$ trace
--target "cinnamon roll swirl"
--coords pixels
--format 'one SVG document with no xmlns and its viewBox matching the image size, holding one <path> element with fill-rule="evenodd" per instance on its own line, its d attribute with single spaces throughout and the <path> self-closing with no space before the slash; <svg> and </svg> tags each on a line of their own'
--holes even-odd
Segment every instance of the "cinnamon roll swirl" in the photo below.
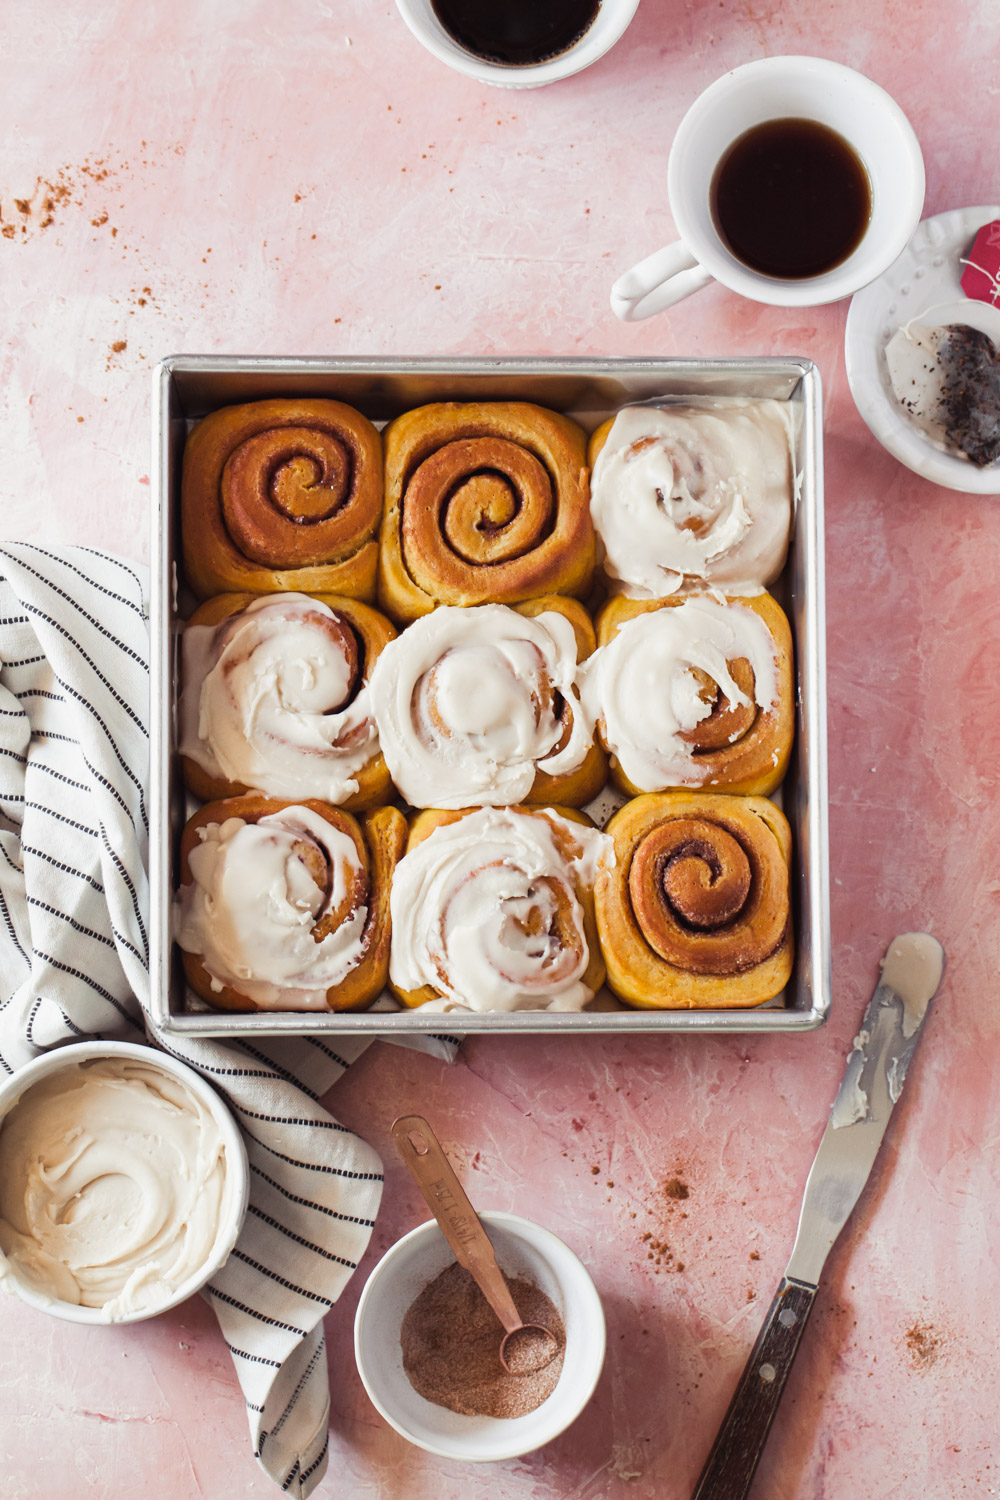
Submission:
<svg viewBox="0 0 1000 1500">
<path fill-rule="evenodd" d="M 405 840 L 406 822 L 395 808 L 383 808 L 360 819 L 319 802 L 287 803 L 246 795 L 206 805 L 186 824 L 181 843 L 181 884 L 175 909 L 175 933 L 190 986 L 210 1005 L 231 1010 L 353 1010 L 368 1007 L 385 986 L 389 957 L 389 893 L 391 878 Z"/>
<path fill-rule="evenodd" d="M 201 600 L 226 590 L 265 593 L 293 590 L 328 592 L 373 601 L 378 550 L 376 536 L 382 513 L 383 483 L 381 442 L 377 430 L 359 412 L 339 401 L 274 399 L 221 409 L 204 418 L 191 432 L 185 449 L 182 478 L 182 539 L 185 573 L 194 592 Z"/>
<path fill-rule="evenodd" d="M 396 786 L 411 806 L 447 809 L 523 802 L 581 804 L 598 795 L 607 769 L 577 695 L 578 652 L 594 649 L 593 627 L 579 603 L 553 596 L 516 609 L 494 604 L 468 608 L 442 607 L 411 625 L 381 653 L 372 675 L 369 691 L 383 751 Z"/>
<path fill-rule="evenodd" d="M 381 753 L 367 683 L 381 650 L 395 637 L 395 629 L 373 608 L 338 596 L 289 594 L 265 596 L 221 595 L 203 605 L 186 625 L 183 640 L 183 684 L 179 712 L 179 743 L 187 785 L 205 801 L 254 791 L 274 798 L 318 798 L 354 811 L 385 803 L 391 795 L 389 773 Z"/>
<path fill-rule="evenodd" d="M 704 594 L 651 602 L 615 597 L 602 611 L 598 621 L 599 648 L 583 667 L 582 698 L 603 745 L 611 753 L 612 778 L 628 795 L 688 786 L 720 787 L 729 792 L 767 795 L 780 783 L 786 771 L 794 734 L 794 685 L 791 630 L 783 611 L 769 594 L 720 600 Z"/>
<path fill-rule="evenodd" d="M 791 835 L 783 814 L 767 799 L 674 792 L 636 797 L 616 813 L 606 828 L 614 843 L 615 864 L 599 869 L 595 889 L 596 918 L 610 986 L 622 999 L 642 1008 L 755 1007 L 779 993 L 790 977 L 792 961 L 789 878 Z"/>
<path fill-rule="evenodd" d="M 429 1005 L 438 1010 L 510 1011 L 525 1010 L 574 1011 L 586 1005 L 604 980 L 604 968 L 594 928 L 592 886 L 599 865 L 611 855 L 611 841 L 571 809 L 486 808 L 468 812 L 426 811 L 415 818 L 406 853 L 396 869 L 391 900 L 393 938 L 389 982 L 406 1006 Z"/>
<path fill-rule="evenodd" d="M 594 432 L 588 452 L 592 468 L 591 514 L 605 553 L 605 569 L 623 592 L 634 597 L 663 598 L 692 583 L 707 582 L 739 595 L 751 594 L 776 578 L 784 563 L 791 521 L 794 481 L 790 440 L 791 409 L 785 401 L 715 397 L 709 405 L 628 406 Z"/>
<path fill-rule="evenodd" d="M 594 570 L 597 551 L 589 512 L 585 434 L 567 417 L 524 402 L 435 403 L 401 415 L 384 430 L 386 505 L 380 544 L 379 597 L 382 607 L 397 621 L 408 622 L 430 612 L 436 604 L 469 605 L 491 602 L 513 604 L 546 593 L 586 595 Z"/>
</svg>

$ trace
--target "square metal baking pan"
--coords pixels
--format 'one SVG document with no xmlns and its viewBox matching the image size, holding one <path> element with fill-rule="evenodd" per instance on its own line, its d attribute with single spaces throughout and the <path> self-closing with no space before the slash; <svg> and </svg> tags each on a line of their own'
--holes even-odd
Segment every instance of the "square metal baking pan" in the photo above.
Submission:
<svg viewBox="0 0 1000 1500">
<path fill-rule="evenodd" d="M 830 966 L 821 378 L 812 362 L 803 358 L 718 359 L 460 358 L 408 359 L 177 356 L 164 361 L 154 373 L 153 422 L 151 757 L 151 1000 L 154 1017 L 166 1033 L 212 1036 L 275 1034 L 551 1033 L 708 1031 L 741 1033 L 807 1031 L 824 1023 L 830 1009 Z M 795 640 L 797 691 L 796 738 L 792 766 L 780 793 L 794 836 L 793 899 L 796 951 L 792 979 L 779 1001 L 754 1010 L 667 1010 L 597 1009 L 579 1013 L 434 1013 L 376 1010 L 357 1013 L 213 1012 L 187 993 L 179 953 L 171 938 L 171 914 L 180 832 L 193 805 L 184 789 L 176 746 L 175 716 L 180 631 L 194 604 L 184 584 L 179 545 L 180 479 L 184 439 L 194 420 L 223 405 L 281 396 L 339 398 L 380 424 L 405 410 L 436 400 L 524 399 L 570 414 L 590 431 L 623 404 L 657 398 L 728 396 L 772 397 L 795 405 L 797 504 L 788 564 L 773 590 L 790 616 Z"/>
</svg>

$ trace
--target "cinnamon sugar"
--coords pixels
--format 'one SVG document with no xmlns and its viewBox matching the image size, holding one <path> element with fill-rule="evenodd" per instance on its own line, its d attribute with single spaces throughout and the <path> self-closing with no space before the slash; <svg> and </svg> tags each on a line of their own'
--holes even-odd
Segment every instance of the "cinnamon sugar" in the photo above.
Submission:
<svg viewBox="0 0 1000 1500">
<path fill-rule="evenodd" d="M 507 1284 L 523 1321 L 541 1325 L 555 1334 L 559 1350 L 549 1364 L 523 1374 L 511 1374 L 502 1366 L 499 1354 L 503 1328 L 470 1274 L 455 1261 L 420 1292 L 405 1315 L 400 1333 L 404 1368 L 413 1387 L 425 1399 L 460 1414 L 515 1419 L 536 1410 L 552 1393 L 558 1383 L 564 1360 L 565 1332 L 562 1321 L 550 1298 L 530 1281 L 510 1277 Z"/>
<path fill-rule="evenodd" d="M 910 1354 L 912 1366 L 919 1370 L 925 1370 L 936 1362 L 942 1350 L 942 1338 L 933 1326 L 925 1321 L 917 1319 L 905 1334 L 905 1341 Z"/>
</svg>

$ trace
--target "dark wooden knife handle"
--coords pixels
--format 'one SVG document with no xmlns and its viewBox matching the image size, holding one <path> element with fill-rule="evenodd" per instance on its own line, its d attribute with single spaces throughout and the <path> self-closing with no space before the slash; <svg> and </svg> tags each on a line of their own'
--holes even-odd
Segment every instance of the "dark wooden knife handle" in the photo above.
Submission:
<svg viewBox="0 0 1000 1500">
<path fill-rule="evenodd" d="M 694 1491 L 691 1500 L 742 1500 L 748 1494 L 818 1288 L 786 1277 L 781 1281 Z"/>
</svg>

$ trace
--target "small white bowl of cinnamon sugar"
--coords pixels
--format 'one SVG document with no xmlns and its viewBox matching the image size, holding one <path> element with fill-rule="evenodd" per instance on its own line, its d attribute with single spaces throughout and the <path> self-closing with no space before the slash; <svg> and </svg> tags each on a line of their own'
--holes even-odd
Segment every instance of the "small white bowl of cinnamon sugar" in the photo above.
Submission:
<svg viewBox="0 0 1000 1500">
<path fill-rule="evenodd" d="M 370 1275 L 359 1304 L 355 1324 L 355 1352 L 360 1375 L 373 1404 L 389 1424 L 412 1443 L 440 1456 L 464 1462 L 497 1462 L 522 1456 L 553 1440 L 576 1419 L 593 1394 L 605 1357 L 606 1333 L 602 1304 L 589 1274 L 574 1253 L 549 1230 L 511 1213 L 480 1213 L 522 1319 L 551 1329 L 559 1349 L 549 1366 L 522 1374 L 509 1374 L 499 1360 L 502 1327 L 468 1273 L 459 1267 L 436 1222 L 423 1223 L 392 1246 Z"/>
</svg>

